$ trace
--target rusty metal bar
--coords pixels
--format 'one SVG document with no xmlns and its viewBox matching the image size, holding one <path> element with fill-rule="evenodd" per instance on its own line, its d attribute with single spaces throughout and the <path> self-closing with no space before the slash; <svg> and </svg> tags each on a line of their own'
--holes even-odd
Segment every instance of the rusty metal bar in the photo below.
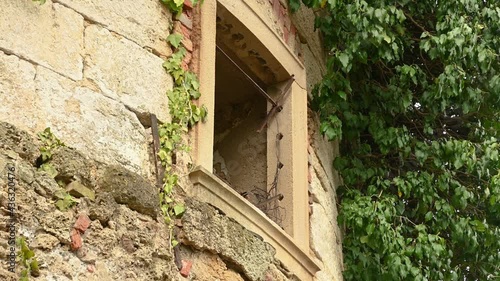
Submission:
<svg viewBox="0 0 500 281">
<path fill-rule="evenodd" d="M 155 114 L 151 114 L 151 126 L 153 141 L 153 146 L 155 170 L 156 172 L 157 186 L 158 188 L 162 188 L 163 184 L 163 170 L 159 162 L 158 154 L 160 150 L 159 132 L 158 129 L 158 120 Z"/>
<path fill-rule="evenodd" d="M 273 106 L 277 106 L 277 104 L 267 92 L 258 85 L 258 83 L 253 80 L 237 63 L 227 54 L 217 45 L 216 46 L 217 50 L 218 50 L 228 59 L 232 62 L 245 77 L 248 81 L 250 81 L 253 85 Z"/>
<path fill-rule="evenodd" d="M 284 100 L 284 99 L 289 92 L 291 86 L 295 80 L 294 75 L 292 75 L 283 89 L 280 93 L 280 95 L 277 100 L 277 105 L 272 107 L 270 111 L 268 113 L 265 119 L 262 124 L 257 131 L 259 133 L 265 128 L 271 118 L 276 112 L 280 112 L 282 109 L 281 101 Z"/>
</svg>

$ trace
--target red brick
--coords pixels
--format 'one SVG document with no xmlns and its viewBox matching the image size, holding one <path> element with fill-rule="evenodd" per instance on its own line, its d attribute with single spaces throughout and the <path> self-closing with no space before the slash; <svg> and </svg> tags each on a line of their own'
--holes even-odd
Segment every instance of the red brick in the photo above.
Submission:
<svg viewBox="0 0 500 281">
<path fill-rule="evenodd" d="M 70 246 L 71 250 L 75 251 L 81 248 L 82 246 L 82 239 L 79 231 L 75 229 L 72 229 L 70 235 L 71 242 Z"/>
<path fill-rule="evenodd" d="M 187 52 L 183 60 L 183 64 L 184 63 L 187 65 L 189 65 L 192 59 L 192 55 L 191 52 Z"/>
<path fill-rule="evenodd" d="M 183 277 L 187 277 L 189 276 L 192 265 L 192 262 L 190 261 L 182 260 L 182 267 L 180 271 L 180 273 Z"/>
<path fill-rule="evenodd" d="M 181 43 L 186 49 L 187 50 L 190 52 L 194 51 L 193 50 L 193 45 L 192 41 L 188 38 L 183 38 L 181 42 Z"/>
<path fill-rule="evenodd" d="M 189 29 L 192 29 L 193 25 L 192 23 L 192 19 L 190 18 L 188 14 L 184 13 L 183 12 L 179 18 L 179 21 L 186 27 Z"/>
<path fill-rule="evenodd" d="M 88 216 L 84 214 L 80 214 L 77 219 L 77 220 L 74 225 L 73 228 L 79 231 L 83 234 L 87 230 L 90 225 L 91 221 Z"/>
<path fill-rule="evenodd" d="M 190 9 L 194 8 L 193 7 L 192 1 L 190 0 L 184 0 L 184 7 Z"/>
<path fill-rule="evenodd" d="M 190 39 L 192 31 L 185 26 L 179 21 L 175 21 L 174 24 L 174 33 L 178 33 L 182 35 L 183 35 L 184 38 L 186 38 Z"/>
</svg>

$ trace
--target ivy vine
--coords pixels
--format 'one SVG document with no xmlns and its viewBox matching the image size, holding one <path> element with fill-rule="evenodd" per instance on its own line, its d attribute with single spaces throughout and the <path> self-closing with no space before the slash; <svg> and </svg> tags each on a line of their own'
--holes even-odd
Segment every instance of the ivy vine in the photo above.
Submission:
<svg viewBox="0 0 500 281">
<path fill-rule="evenodd" d="M 16 244 L 21 248 L 18 252 L 18 256 L 21 264 L 24 268 L 21 272 L 21 276 L 19 280 L 22 281 L 28 281 L 30 276 L 36 277 L 40 276 L 39 264 L 37 259 L 36 259 L 34 251 L 29 248 L 25 238 L 21 237 L 16 240 Z"/>
<path fill-rule="evenodd" d="M 161 2 L 165 4 L 169 9 L 177 15 L 179 15 L 182 13 L 185 2 L 185 0 L 161 0 Z M 203 3 L 203 0 L 193 0 L 191 1 L 193 5 L 197 5 L 199 3 Z"/>
<path fill-rule="evenodd" d="M 181 34 L 173 33 L 167 37 L 167 40 L 174 49 L 174 53 L 162 64 L 165 69 L 173 78 L 175 87 L 167 92 L 169 103 L 169 110 L 171 121 L 163 124 L 159 127 L 160 149 L 158 153 L 161 163 L 165 168 L 164 183 L 160 195 L 160 200 L 161 210 L 166 222 L 169 226 L 170 230 L 171 243 L 173 247 L 178 243 L 173 237 L 173 219 L 182 216 L 185 210 L 185 206 L 177 202 L 173 196 L 174 188 L 178 185 L 179 175 L 175 169 L 174 160 L 177 152 L 190 152 L 190 146 L 186 144 L 185 137 L 190 129 L 199 122 L 205 120 L 207 115 L 207 110 L 205 106 L 199 106 L 194 103 L 201 95 L 200 90 L 200 83 L 195 73 L 183 68 L 182 63 L 188 51 L 181 44 L 183 38 Z M 178 13 L 182 12 L 183 0 L 162 0 L 172 11 Z M 199 2 L 193 1 L 193 5 Z"/>
</svg>

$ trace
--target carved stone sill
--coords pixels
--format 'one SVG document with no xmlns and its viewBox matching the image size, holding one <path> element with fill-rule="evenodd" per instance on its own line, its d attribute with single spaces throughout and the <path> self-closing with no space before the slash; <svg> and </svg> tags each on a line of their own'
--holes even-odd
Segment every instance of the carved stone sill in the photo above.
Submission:
<svg viewBox="0 0 500 281">
<path fill-rule="evenodd" d="M 276 249 L 276 258 L 280 260 L 287 268 L 303 281 L 312 281 L 316 272 L 320 270 L 320 266 L 302 249 L 298 246 L 290 236 L 260 210 L 245 199 L 224 182 L 202 167 L 197 166 L 194 171 L 190 173 L 190 179 L 195 187 L 189 191 L 189 195 L 199 200 L 210 204 L 221 210 L 228 216 L 234 219 L 244 227 L 260 236 Z"/>
</svg>

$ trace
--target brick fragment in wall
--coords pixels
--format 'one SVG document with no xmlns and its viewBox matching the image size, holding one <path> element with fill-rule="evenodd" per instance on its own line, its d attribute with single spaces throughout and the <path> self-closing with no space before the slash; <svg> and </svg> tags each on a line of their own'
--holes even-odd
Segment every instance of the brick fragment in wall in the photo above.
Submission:
<svg viewBox="0 0 500 281">
<path fill-rule="evenodd" d="M 188 38 L 183 38 L 181 42 L 181 44 L 185 47 L 187 51 L 192 52 L 193 50 L 193 45 L 192 41 Z"/>
<path fill-rule="evenodd" d="M 193 4 L 191 0 L 184 0 L 184 8 L 191 9 L 193 9 Z"/>
<path fill-rule="evenodd" d="M 193 50 L 193 43 L 190 38 L 191 38 L 191 36 L 192 30 L 187 28 L 181 21 L 175 21 L 174 24 L 174 33 L 178 33 L 182 35 L 182 39 L 181 44 L 190 52 L 194 51 Z"/>
<path fill-rule="evenodd" d="M 190 39 L 192 31 L 186 27 L 179 21 L 175 21 L 173 27 L 174 25 L 174 32 L 172 33 L 177 33 L 182 35 L 184 37 L 182 38 L 186 38 Z"/>
<path fill-rule="evenodd" d="M 73 228 L 70 233 L 71 245 L 70 243 L 71 250 L 75 251 L 81 248 L 82 246 L 82 240 L 81 235 L 79 231 Z"/>
<path fill-rule="evenodd" d="M 85 232 L 88 228 L 90 226 L 91 222 L 88 216 L 84 214 L 80 214 L 77 219 L 77 220 L 74 225 L 73 228 L 77 230 L 81 233 L 85 233 Z"/>
<path fill-rule="evenodd" d="M 185 26 L 190 29 L 194 28 L 193 27 L 192 19 L 189 16 L 186 12 L 182 13 L 178 20 Z"/>
<path fill-rule="evenodd" d="M 188 277 L 190 273 L 191 269 L 193 263 L 191 261 L 187 260 L 182 260 L 182 267 L 180 271 L 180 274 L 184 277 Z"/>
<path fill-rule="evenodd" d="M 191 52 L 187 52 L 182 62 L 189 66 L 191 61 L 192 61 L 192 54 Z"/>
</svg>

